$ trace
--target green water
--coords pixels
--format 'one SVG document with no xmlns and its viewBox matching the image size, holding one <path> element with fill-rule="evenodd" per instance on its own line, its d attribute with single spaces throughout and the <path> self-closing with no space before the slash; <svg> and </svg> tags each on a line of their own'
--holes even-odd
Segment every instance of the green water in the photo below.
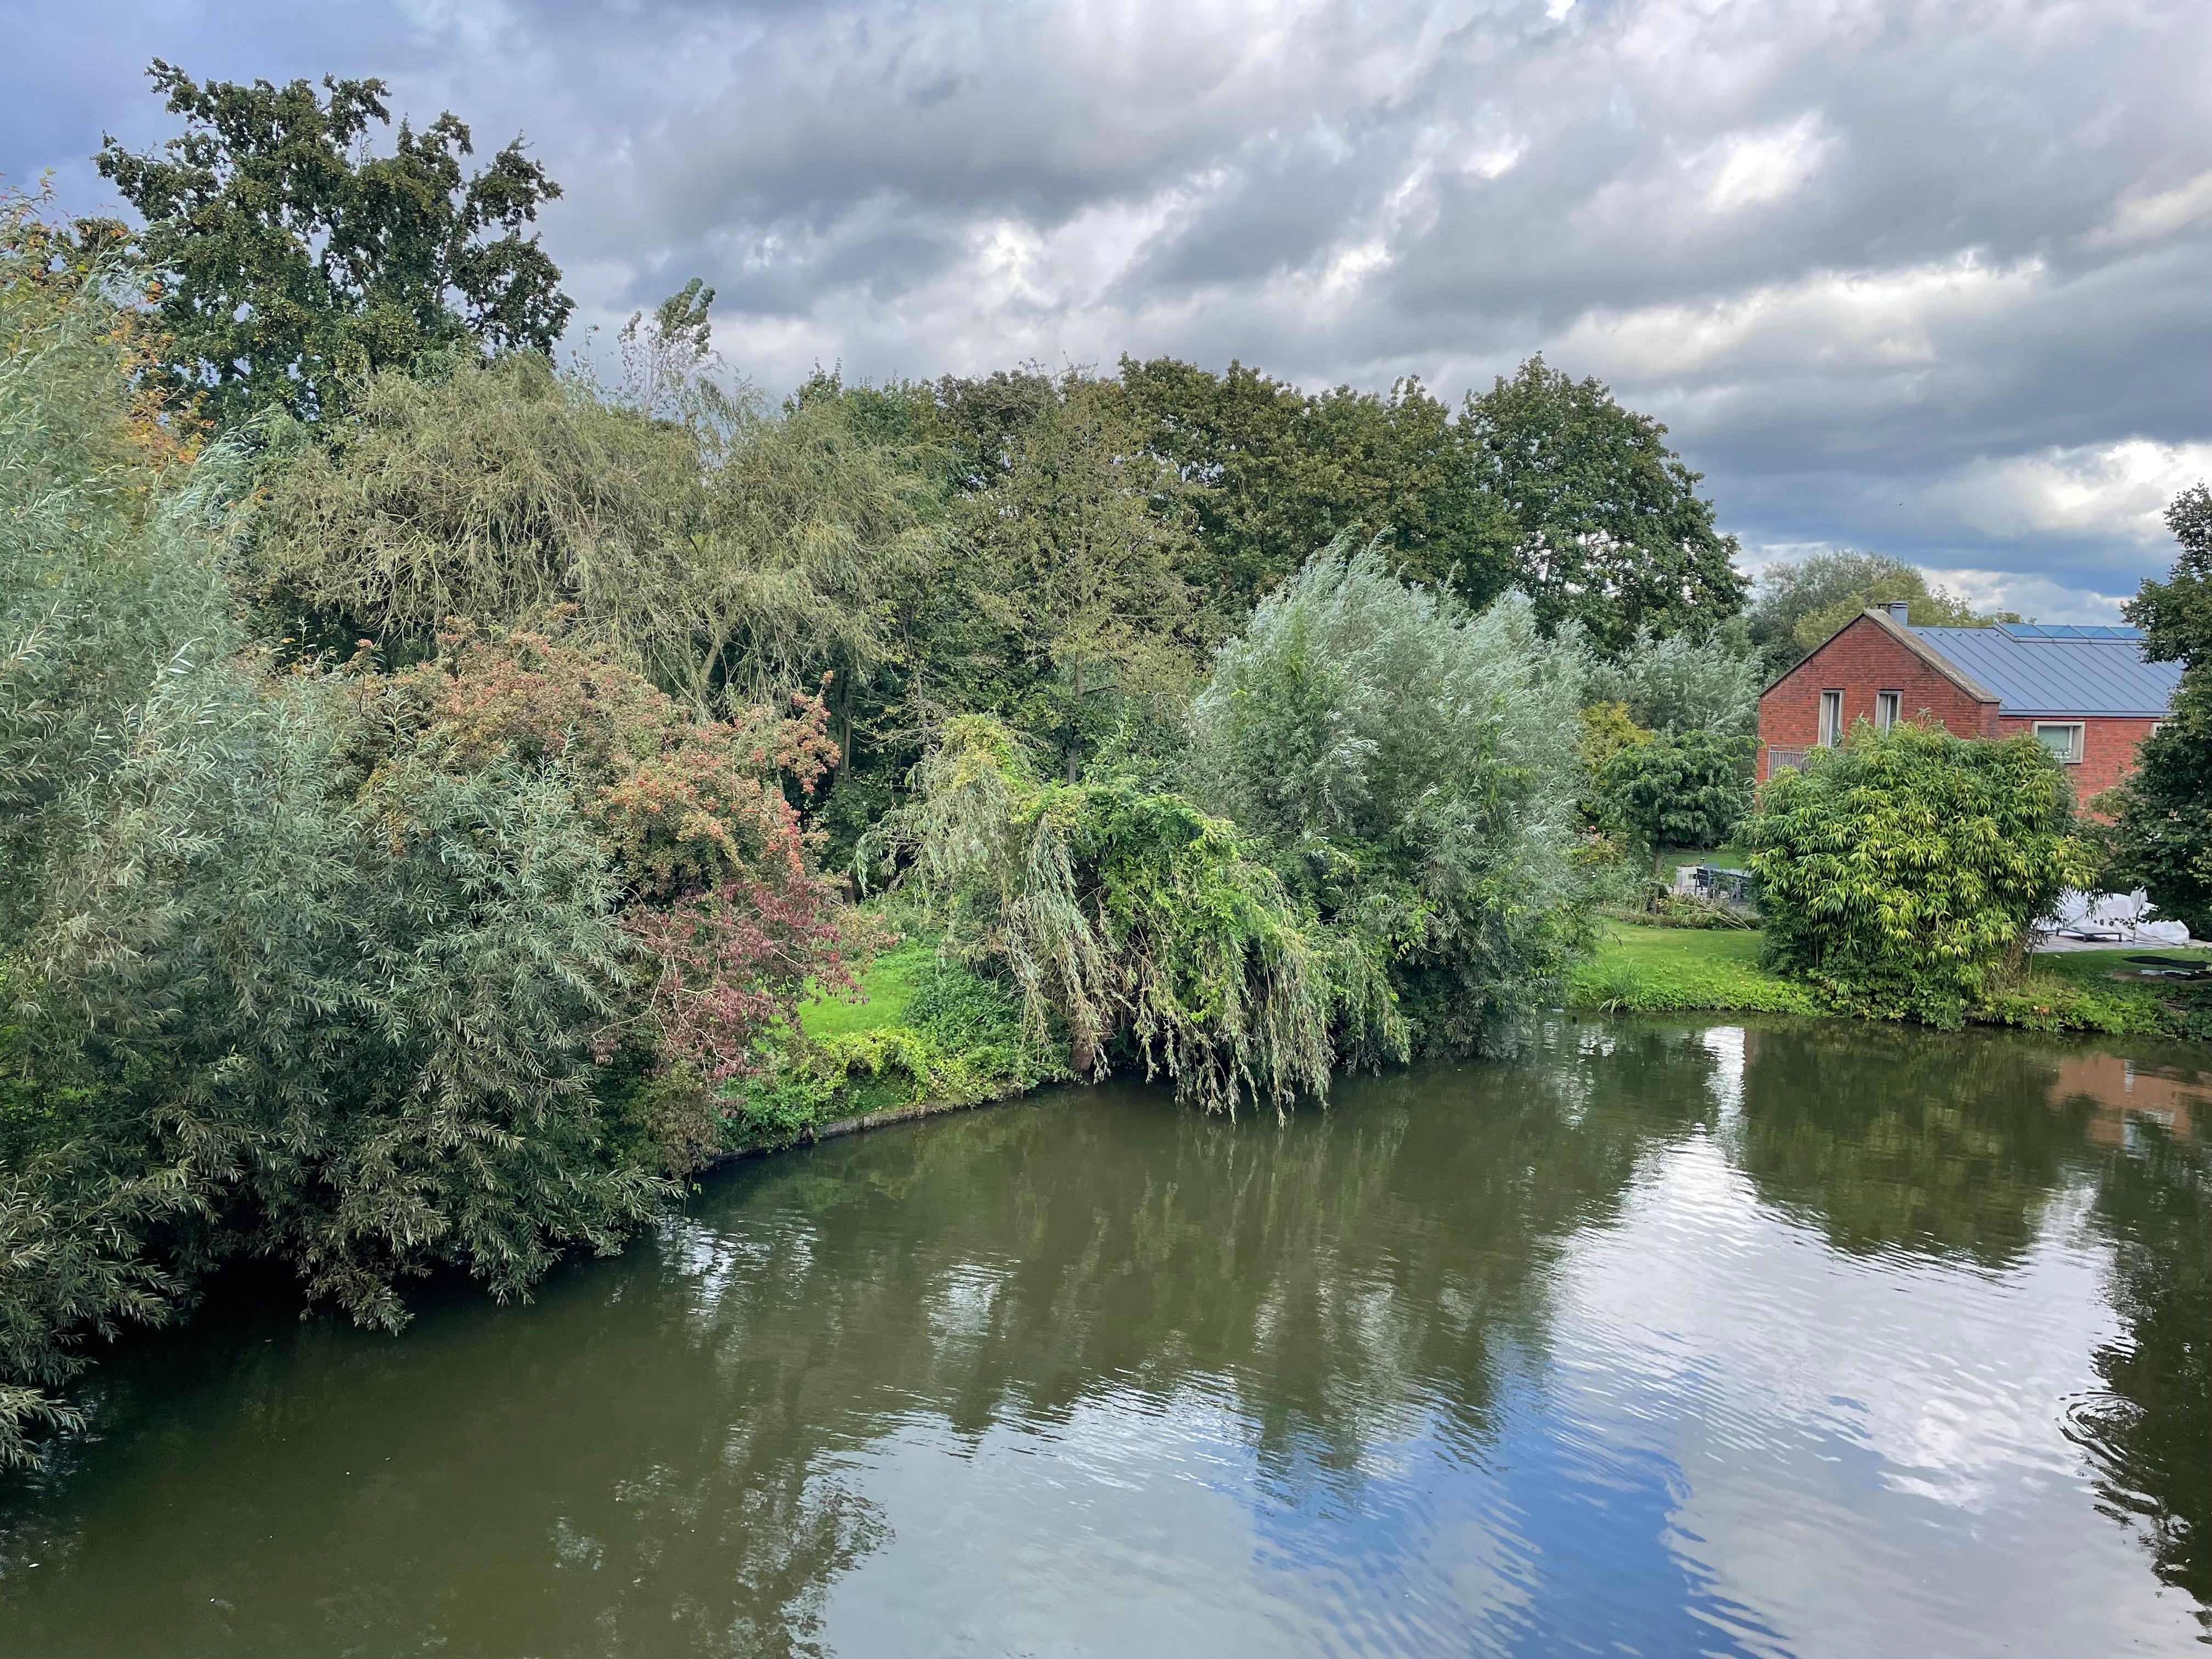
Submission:
<svg viewBox="0 0 2212 1659">
<path fill-rule="evenodd" d="M 616 1258 L 564 1268 L 531 1306 L 495 1310 L 460 1286 L 431 1286 L 400 1339 L 297 1319 L 264 1282 L 230 1281 L 191 1328 L 129 1344 L 102 1370 L 89 1431 L 33 1483 L 0 1489 L 0 1651 L 30 1654 L 1504 1654 L 2083 1655 L 2203 1652 L 2212 1590 L 2210 1055 L 1830 1026 L 1784 1030 L 1561 1024 L 1523 1059 L 1346 1084 L 1329 1112 L 1235 1122 L 1202 1119 L 1141 1088 L 1077 1092 L 828 1144 L 713 1177 L 682 1217 Z"/>
</svg>

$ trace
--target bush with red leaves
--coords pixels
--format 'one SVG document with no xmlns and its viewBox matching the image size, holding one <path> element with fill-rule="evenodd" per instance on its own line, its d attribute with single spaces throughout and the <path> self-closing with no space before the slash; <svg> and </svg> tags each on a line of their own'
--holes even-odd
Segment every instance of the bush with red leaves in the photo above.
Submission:
<svg viewBox="0 0 2212 1659">
<path fill-rule="evenodd" d="M 804 830 L 788 791 L 811 796 L 839 756 L 820 696 L 794 696 L 790 713 L 752 707 L 724 719 L 698 717 L 607 652 L 549 633 L 455 624 L 441 635 L 439 657 L 382 682 L 387 713 L 413 733 L 412 754 L 454 770 L 550 767 L 563 775 L 625 884 L 624 926 L 651 963 L 633 1024 L 645 1023 L 665 1059 L 714 1083 L 753 1071 L 758 1038 L 792 1018 L 809 984 L 849 988 L 854 957 L 872 945 L 870 928 L 814 863 L 815 837 Z M 611 1027 L 601 1045 L 610 1050 L 628 1031 Z"/>
</svg>

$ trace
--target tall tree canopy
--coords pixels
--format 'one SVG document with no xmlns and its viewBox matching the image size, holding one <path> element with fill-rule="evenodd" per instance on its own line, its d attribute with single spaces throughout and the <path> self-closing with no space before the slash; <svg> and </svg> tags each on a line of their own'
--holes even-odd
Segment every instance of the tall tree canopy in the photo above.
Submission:
<svg viewBox="0 0 2212 1659">
<path fill-rule="evenodd" d="M 1116 386 L 1071 373 L 1011 439 L 996 476 L 981 474 L 957 521 L 957 533 L 974 554 L 978 607 L 1006 635 L 1034 676 L 1025 693 L 1023 723 L 1058 750 L 1066 781 L 1075 782 L 1086 756 L 1130 701 L 1182 695 L 1195 667 L 1188 646 L 1194 605 L 1179 570 L 1190 542 L 1183 486 L 1174 469 L 1150 455 Z"/>
<path fill-rule="evenodd" d="M 2166 521 L 2181 545 L 2180 556 L 2166 581 L 2146 580 L 2125 614 L 2146 631 L 2146 654 L 2155 660 L 2181 661 L 2185 667 L 2169 722 L 2142 744 L 2137 769 L 2119 788 L 2098 799 L 2115 809 L 2114 860 L 2118 878 L 2141 883 L 2164 914 L 2186 922 L 2193 934 L 2212 933 L 2212 489 L 2200 483 L 2172 502 Z"/>
<path fill-rule="evenodd" d="M 202 84 L 157 58 L 149 74 L 187 130 L 152 154 L 134 153 L 106 137 L 97 165 L 146 222 L 139 243 L 149 265 L 162 275 L 154 307 L 167 345 L 155 374 L 167 390 L 204 393 L 205 413 L 220 424 L 240 421 L 273 404 L 311 417 L 330 404 L 343 378 L 474 340 L 491 348 L 550 349 L 571 313 L 557 269 L 526 227 L 561 189 L 515 139 L 474 173 L 462 167 L 474 149 L 469 127 L 448 112 L 418 132 L 403 119 L 391 155 L 367 152 L 370 124 L 390 124 L 385 82 L 324 77 L 326 101 L 307 82 Z"/>
<path fill-rule="evenodd" d="M 1900 601 L 1909 604 L 1908 620 L 1914 626 L 1978 626 L 2021 619 L 2012 611 L 1978 612 L 1967 600 L 1931 586 L 1919 569 L 1889 555 L 1841 550 L 1820 552 L 1766 569 L 1759 576 L 1757 597 L 1747 616 L 1751 636 L 1769 676 L 1779 674 L 1804 659 L 1864 609 Z"/>
<path fill-rule="evenodd" d="M 1459 417 L 1476 477 L 1511 517 L 1516 583 L 1529 593 L 1545 627 L 1579 621 L 1602 650 L 1617 652 L 1644 626 L 1661 635 L 1711 624 L 1741 610 L 1746 585 L 1731 563 L 1738 544 L 1717 529 L 1713 503 L 1696 494 L 1703 476 L 1689 470 L 1663 441 L 1665 426 L 1626 409 L 1594 378 L 1576 381 L 1538 356 L 1482 396 L 1468 394 Z"/>
<path fill-rule="evenodd" d="M 1194 500 L 1199 542 L 1190 566 L 1193 583 L 1211 605 L 1233 619 L 1340 533 L 1365 538 L 1387 532 L 1391 562 L 1403 574 L 1431 583 L 1449 580 L 1461 598 L 1479 608 L 1510 583 L 1511 523 L 1466 465 L 1449 408 L 1412 377 L 1399 380 L 1387 395 L 1341 387 L 1312 395 L 1236 362 L 1221 375 L 1169 357 L 1141 362 L 1123 357 L 1120 379 L 1154 449 L 1204 490 Z"/>
</svg>

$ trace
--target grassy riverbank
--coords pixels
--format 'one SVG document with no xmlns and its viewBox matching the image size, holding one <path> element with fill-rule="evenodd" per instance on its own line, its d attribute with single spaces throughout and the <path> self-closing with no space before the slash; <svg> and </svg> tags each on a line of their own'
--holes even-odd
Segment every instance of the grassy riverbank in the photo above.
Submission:
<svg viewBox="0 0 2212 1659">
<path fill-rule="evenodd" d="M 911 939 L 876 957 L 862 972 L 855 994 L 810 1000 L 799 1008 L 799 1030 L 774 1043 L 764 1069 L 728 1092 L 725 1150 L 734 1156 L 792 1145 L 851 1119 L 921 1109 L 952 1109 L 1004 1099 L 1068 1075 L 1061 1067 L 1043 1063 L 1021 1043 L 1019 1000 L 1006 988 L 955 965 L 939 963 L 933 944 Z"/>
<path fill-rule="evenodd" d="M 1832 1013 L 1811 989 L 1759 966 L 1761 937 L 1757 932 L 1653 927 L 1613 923 L 1608 925 L 1594 954 L 1569 973 L 1567 1006 L 1592 1012 L 1658 1013 L 1683 1012 Z M 2203 1035 L 2212 1016 L 2212 999 L 2192 982 L 2146 978 L 2126 958 L 2134 949 L 2039 954 L 2026 978 L 1972 1016 L 1978 1023 L 2120 1034 Z"/>
<path fill-rule="evenodd" d="M 1018 1005 L 1005 989 L 963 969 L 938 963 L 932 944 L 913 939 L 877 957 L 862 974 L 856 994 L 815 1000 L 801 1006 L 799 1032 L 781 1045 L 766 1072 L 733 1090 L 726 1144 L 733 1155 L 773 1149 L 810 1139 L 831 1126 L 875 1115 L 957 1109 L 1009 1097 L 1068 1075 L 1021 1052 Z M 1594 952 L 1567 975 L 1566 1006 L 1605 1013 L 1758 1013 L 1836 1017 L 1810 988 L 1762 968 L 1758 932 L 1607 924 Z M 2142 977 L 2125 949 L 2038 956 L 2029 976 L 1975 1015 L 1978 1023 L 2116 1035 L 2204 1035 L 2212 1026 L 2212 988 Z"/>
</svg>

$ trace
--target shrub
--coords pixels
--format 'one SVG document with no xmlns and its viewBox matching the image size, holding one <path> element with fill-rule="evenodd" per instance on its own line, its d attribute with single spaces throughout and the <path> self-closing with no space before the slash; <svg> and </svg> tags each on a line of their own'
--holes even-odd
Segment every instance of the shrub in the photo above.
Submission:
<svg viewBox="0 0 2212 1659">
<path fill-rule="evenodd" d="M 134 441 L 134 398 L 115 344 L 121 308 L 92 280 L 59 309 L 0 318 L 0 924 L 14 953 L 5 981 L 9 1109 L 1 1120 L 0 1464 L 34 1456 L 28 1432 L 70 1416 L 52 1391 L 81 1368 L 81 1332 L 162 1317 L 207 1266 L 238 1253 L 280 1260 L 365 1323 L 401 1323 L 397 1284 L 442 1263 L 465 1267 L 502 1297 L 521 1294 L 570 1243 L 610 1248 L 665 1189 L 608 1152 L 590 1089 L 592 1035 L 620 1016 L 631 956 L 606 855 L 558 769 L 506 757 L 465 774 L 424 763 L 417 732 L 384 733 L 388 767 L 367 781 L 357 766 L 363 705 L 325 676 L 266 674 L 246 656 L 226 576 L 237 457 L 220 451 L 187 466 Z"/>
<path fill-rule="evenodd" d="M 2146 580 L 2127 614 L 2146 630 L 2146 655 L 2154 660 L 2178 660 L 2185 665 L 2169 722 L 2142 744 L 2136 769 L 2120 787 L 2095 803 L 2113 816 L 2112 883 L 2140 883 L 2163 915 L 2182 921 L 2197 936 L 2212 933 L 2212 491 L 2201 483 L 2177 496 L 2166 516 L 2182 550 L 2166 581 Z"/>
<path fill-rule="evenodd" d="M 1617 702 L 1640 726 L 1669 733 L 1703 730 L 1733 737 L 1750 735 L 1755 731 L 1761 678 L 1758 656 L 1740 625 L 1700 636 L 1681 634 L 1659 637 L 1640 629 L 1617 661 L 1595 665 L 1586 690 L 1595 702 Z"/>
<path fill-rule="evenodd" d="M 1623 747 L 1607 762 L 1601 775 L 1601 802 L 1607 817 L 1648 847 L 1712 847 L 1725 844 L 1753 803 L 1751 759 L 1756 740 L 1747 737 L 1725 737 L 1709 731 L 1690 731 Z"/>
<path fill-rule="evenodd" d="M 396 753 L 370 753 L 369 793 L 396 772 L 420 764 L 468 776 L 502 767 L 550 769 L 567 781 L 625 890 L 623 926 L 651 963 L 641 1018 L 662 1055 L 713 1084 L 750 1068 L 757 1037 L 793 1018 L 806 986 L 848 987 L 850 951 L 867 945 L 866 931 L 817 869 L 785 782 L 806 799 L 837 757 L 819 699 L 798 699 L 793 713 L 740 708 L 729 719 L 700 719 L 600 646 L 525 629 L 485 630 L 459 623 L 442 635 L 439 658 L 386 681 L 364 678 L 365 730 L 406 734 Z"/>
<path fill-rule="evenodd" d="M 1842 749 L 1817 754 L 1805 770 L 1770 780 L 1747 829 L 1753 870 L 1760 878 L 1769 961 L 1852 1008 L 1955 1027 L 2024 967 L 2031 927 L 2066 887 L 2086 884 L 2094 875 L 2089 845 L 2076 831 L 2069 784 L 2056 760 L 2033 738 L 1962 739 L 1933 726 L 1902 725 L 1880 733 L 1862 725 Z"/>
</svg>

